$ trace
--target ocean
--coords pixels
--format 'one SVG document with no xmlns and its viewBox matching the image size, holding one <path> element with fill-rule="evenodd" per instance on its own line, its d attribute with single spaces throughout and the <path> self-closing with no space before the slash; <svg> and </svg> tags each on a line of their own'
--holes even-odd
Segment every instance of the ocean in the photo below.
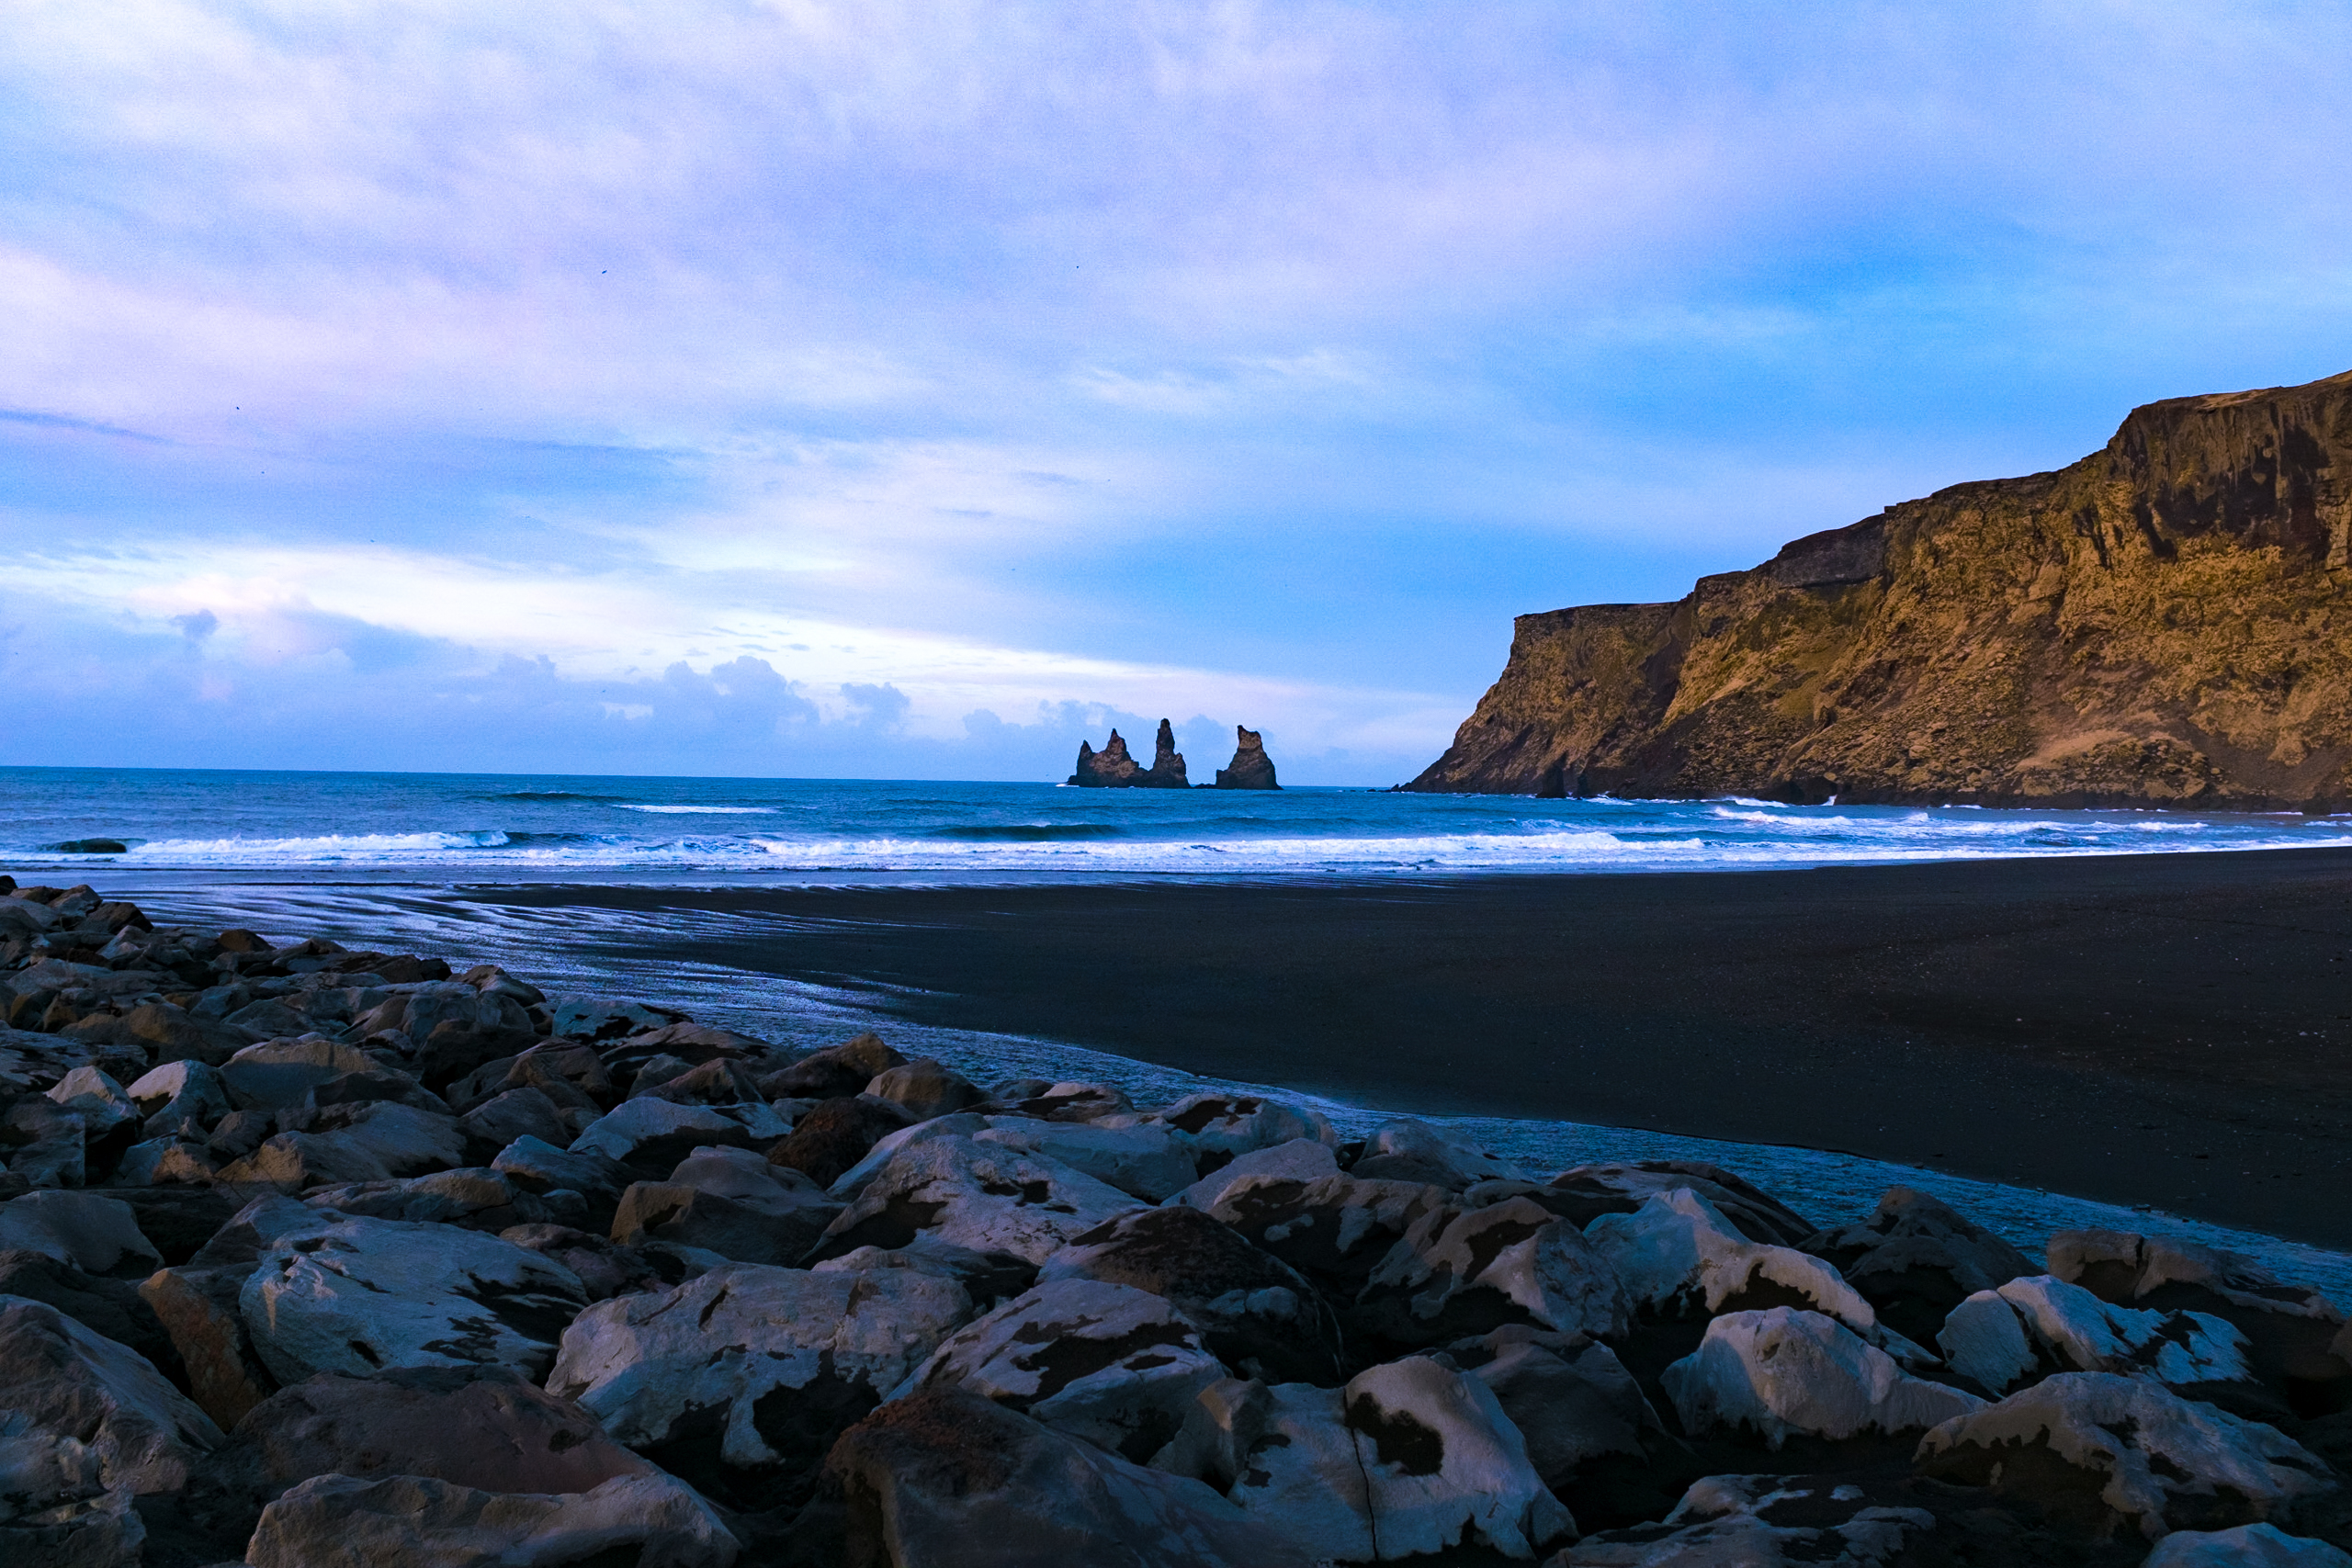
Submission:
<svg viewBox="0 0 2352 1568">
<path fill-rule="evenodd" d="M 1070 1041 L 1029 1040 L 907 1023 L 879 989 L 798 983 L 708 962 L 661 963 L 645 952 L 745 915 L 524 907 L 469 897 L 466 889 L 522 882 L 722 886 L 751 882 L 1002 882 L 1088 878 L 1346 877 L 1725 870 L 2007 857 L 2197 852 L 2352 845 L 2352 818 L 2211 813 L 1779 806 L 1758 801 L 1563 801 L 1306 788 L 1270 794 L 1078 790 L 1055 784 L 138 770 L 0 769 L 0 872 L 135 898 L 161 921 L 247 925 L 280 941 L 307 935 L 495 962 L 548 987 L 643 998 L 774 1041 L 813 1046 L 874 1027 L 910 1055 L 932 1055 L 984 1083 L 1013 1075 L 1115 1082 L 1143 1103 L 1213 1088 L 1259 1089 L 1313 1106 L 1354 1136 L 1396 1112 L 1130 1061 Z M 2166 1232 L 2241 1251 L 2352 1306 L 2352 1257 L 2218 1224 L 1838 1153 L 1555 1121 L 1429 1117 L 1540 1173 L 1590 1160 L 1706 1159 L 1748 1176 L 1825 1224 L 1859 1220 L 1888 1186 L 1905 1185 L 1940 1196 L 2034 1253 L 2052 1230 L 2088 1225 Z"/>
</svg>

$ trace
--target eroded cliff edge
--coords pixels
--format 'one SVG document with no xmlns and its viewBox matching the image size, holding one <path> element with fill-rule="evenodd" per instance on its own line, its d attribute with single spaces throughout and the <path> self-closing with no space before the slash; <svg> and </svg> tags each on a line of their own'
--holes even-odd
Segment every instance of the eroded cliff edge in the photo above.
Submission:
<svg viewBox="0 0 2352 1568">
<path fill-rule="evenodd" d="M 1858 524 L 1796 540 L 1758 569 L 1707 577 L 1677 604 L 1586 606 L 1518 617 L 1508 666 L 1441 758 L 1405 788 L 1429 792 L 1685 797 L 1733 794 L 1788 800 L 2338 809 L 2352 798 L 2352 371 L 2303 387 L 2172 400 L 2134 410 L 2105 448 L 2060 471 L 1954 486 Z"/>
</svg>

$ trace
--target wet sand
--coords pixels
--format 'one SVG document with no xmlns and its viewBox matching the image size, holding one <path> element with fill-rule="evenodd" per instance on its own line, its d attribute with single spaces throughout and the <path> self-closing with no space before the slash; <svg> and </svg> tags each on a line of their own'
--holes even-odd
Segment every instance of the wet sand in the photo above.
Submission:
<svg viewBox="0 0 2352 1568">
<path fill-rule="evenodd" d="M 2352 851 L 2281 851 L 1716 874 L 914 887 L 677 889 L 589 886 L 470 888 L 469 900 L 505 905 L 729 910 L 756 915 L 741 939 L 668 953 L 820 983 L 878 988 L 876 1010 L 919 1021 L 1064 1041 L 1217 1077 L 1276 1084 L 1397 1111 L 1570 1119 L 1736 1140 L 1804 1145 L 2197 1216 L 2335 1247 L 2352 1247 Z"/>
</svg>

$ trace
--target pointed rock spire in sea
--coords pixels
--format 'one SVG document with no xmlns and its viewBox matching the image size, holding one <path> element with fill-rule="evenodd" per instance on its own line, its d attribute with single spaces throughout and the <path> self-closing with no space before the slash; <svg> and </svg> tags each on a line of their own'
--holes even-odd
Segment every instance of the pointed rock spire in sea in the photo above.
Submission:
<svg viewBox="0 0 2352 1568">
<path fill-rule="evenodd" d="M 1184 757 L 1176 750 L 1171 723 L 1164 717 L 1159 724 L 1153 761 L 1148 770 L 1140 766 L 1130 753 L 1126 741 L 1114 728 L 1103 750 L 1098 754 L 1085 739 L 1080 742 L 1075 771 L 1066 783 L 1084 788 L 1190 788 Z M 1271 790 L 1279 788 L 1272 762 L 1265 753 L 1260 733 L 1237 726 L 1238 745 L 1231 766 L 1217 770 L 1215 785 L 1201 787 Z"/>
</svg>

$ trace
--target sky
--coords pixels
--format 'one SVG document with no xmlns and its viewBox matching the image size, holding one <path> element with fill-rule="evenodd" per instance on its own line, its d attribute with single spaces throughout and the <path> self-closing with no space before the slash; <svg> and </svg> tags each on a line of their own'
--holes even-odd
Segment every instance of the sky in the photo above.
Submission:
<svg viewBox="0 0 2352 1568">
<path fill-rule="evenodd" d="M 1517 613 L 1654 599 L 1948 483 L 2057 468 L 2101 446 L 2132 406 L 2165 397 L 2301 382 L 2352 368 L 2352 9 L 2338 5 L 1339 4 L 492 4 L 16 0 L 0 52 L 0 763 L 1012 779 L 1066 773 L 1078 741 L 1175 719 L 1196 778 L 1227 761 L 1234 723 L 1261 729 L 1286 782 L 1385 785 L 1431 761 L 1501 667 Z"/>
</svg>

